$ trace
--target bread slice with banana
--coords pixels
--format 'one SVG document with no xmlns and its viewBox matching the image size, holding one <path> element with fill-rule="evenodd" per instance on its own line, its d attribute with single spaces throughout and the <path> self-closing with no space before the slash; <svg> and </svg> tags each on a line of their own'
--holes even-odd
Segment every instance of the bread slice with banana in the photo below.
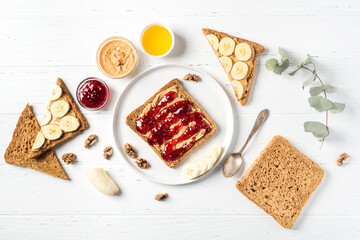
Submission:
<svg viewBox="0 0 360 240">
<path fill-rule="evenodd" d="M 203 33 L 213 49 L 230 81 L 238 101 L 243 105 L 247 103 L 253 82 L 256 69 L 256 58 L 265 51 L 264 47 L 254 42 L 228 35 L 228 34 L 209 29 L 202 29 Z"/>
<path fill-rule="evenodd" d="M 28 155 L 28 158 L 32 158 L 38 156 L 57 145 L 62 143 L 74 137 L 83 131 L 88 128 L 88 124 L 84 116 L 80 111 L 67 88 L 62 80 L 58 78 L 50 97 L 50 101 L 41 122 L 41 128 L 36 136 L 31 150 Z"/>
</svg>

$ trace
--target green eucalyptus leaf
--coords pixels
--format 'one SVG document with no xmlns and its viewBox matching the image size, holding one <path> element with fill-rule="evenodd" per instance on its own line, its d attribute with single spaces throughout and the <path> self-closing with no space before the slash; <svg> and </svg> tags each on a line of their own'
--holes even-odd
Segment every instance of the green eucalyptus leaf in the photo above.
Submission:
<svg viewBox="0 0 360 240">
<path fill-rule="evenodd" d="M 319 112 L 324 112 L 324 111 L 332 109 L 334 105 L 330 100 L 323 98 L 325 97 L 319 96 L 313 96 L 308 99 L 310 106 L 317 110 Z"/>
<path fill-rule="evenodd" d="M 289 73 L 290 76 L 294 76 L 298 70 L 299 71 L 303 66 L 304 65 L 301 65 L 297 67 L 297 69 Z"/>
<path fill-rule="evenodd" d="M 267 70 L 272 71 L 273 71 L 276 66 L 278 66 L 278 60 L 274 58 L 270 59 L 268 59 L 265 64 Z"/>
<path fill-rule="evenodd" d="M 304 90 L 304 87 L 311 84 L 315 81 L 316 77 L 316 75 L 312 75 L 308 80 L 303 83 L 302 87 Z"/>
<path fill-rule="evenodd" d="M 302 65 L 313 64 L 314 66 L 315 68 L 315 66 L 312 61 L 312 59 L 310 55 L 308 54 L 307 53 L 307 58 L 303 61 Z"/>
<path fill-rule="evenodd" d="M 287 54 L 286 53 L 283 49 L 279 47 L 278 50 L 279 55 L 281 56 L 281 60 L 282 62 L 286 60 L 288 60 Z"/>
<path fill-rule="evenodd" d="M 333 93 L 337 91 L 337 88 L 331 85 L 327 84 L 326 86 L 325 84 L 325 91 L 328 93 Z"/>
<path fill-rule="evenodd" d="M 343 103 L 339 103 L 335 102 L 334 101 L 333 106 L 330 110 L 331 113 L 339 113 L 343 112 L 345 108 L 345 104 Z"/>
<path fill-rule="evenodd" d="M 322 123 L 313 121 L 309 121 L 304 123 L 304 128 L 305 132 L 310 132 L 317 138 L 321 138 L 326 137 L 329 135 L 329 131 L 328 127 L 327 127 Z"/>
<path fill-rule="evenodd" d="M 275 66 L 274 71 L 273 69 L 274 73 L 281 75 L 283 71 L 285 71 L 289 66 L 289 60 L 287 59 L 283 61 L 281 65 Z"/>
<path fill-rule="evenodd" d="M 311 96 L 315 96 L 320 94 L 320 93 L 324 91 L 325 87 L 324 86 L 320 86 L 318 87 L 314 87 L 310 88 L 309 92 Z"/>
</svg>

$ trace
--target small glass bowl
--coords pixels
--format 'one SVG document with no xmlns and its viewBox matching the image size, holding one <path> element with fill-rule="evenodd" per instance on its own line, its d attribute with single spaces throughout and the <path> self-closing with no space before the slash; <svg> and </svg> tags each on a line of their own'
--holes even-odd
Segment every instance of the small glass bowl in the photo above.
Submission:
<svg viewBox="0 0 360 240">
<path fill-rule="evenodd" d="M 140 35 L 140 42 L 141 50 L 148 56 L 158 58 L 164 57 L 168 55 L 173 50 L 175 43 L 175 36 L 171 28 L 166 25 L 158 23 L 154 23 L 147 25 L 142 31 Z M 167 52 L 162 55 L 152 55 L 147 52 L 144 48 L 143 45 L 143 41 L 142 41 L 145 31 L 151 27 L 153 26 L 159 26 L 163 27 L 167 30 L 168 30 L 171 36 L 172 40 L 172 44 L 170 48 Z"/>
<path fill-rule="evenodd" d="M 98 78 L 94 77 L 89 77 L 80 82 L 80 84 L 78 85 L 76 93 L 77 99 L 80 105 L 85 109 L 93 111 L 102 109 L 108 102 L 110 98 L 110 91 L 106 83 L 102 80 Z M 82 87 L 87 83 L 90 81 L 95 81 L 100 83 L 105 87 L 106 91 L 106 98 L 104 102 L 99 106 L 93 108 L 85 105 L 83 103 L 81 100 L 81 95 L 80 97 Z"/>
<path fill-rule="evenodd" d="M 130 75 L 134 71 L 138 64 L 139 58 L 138 52 L 136 48 L 133 43 L 129 40 L 123 37 L 119 36 L 112 36 L 114 37 L 110 37 L 104 40 L 99 46 L 96 53 L 96 62 L 99 69 L 104 75 L 110 78 L 117 79 L 125 78 L 126 77 Z M 101 66 L 99 56 L 101 49 L 109 42 L 114 40 L 120 40 L 125 42 L 129 44 L 133 49 L 135 56 L 135 61 L 134 65 L 131 70 L 127 73 L 123 75 L 119 76 L 115 76 L 111 75 L 104 71 L 104 70 Z"/>
</svg>

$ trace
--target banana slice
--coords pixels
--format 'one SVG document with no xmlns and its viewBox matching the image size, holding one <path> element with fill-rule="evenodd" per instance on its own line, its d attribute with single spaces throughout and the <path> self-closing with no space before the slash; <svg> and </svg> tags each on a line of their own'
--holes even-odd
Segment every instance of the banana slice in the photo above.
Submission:
<svg viewBox="0 0 360 240">
<path fill-rule="evenodd" d="M 252 50 L 251 46 L 244 42 L 245 43 L 240 43 L 236 46 L 235 51 L 235 56 L 241 61 L 245 61 L 249 60 L 252 56 Z"/>
<path fill-rule="evenodd" d="M 41 122 L 41 126 L 47 125 L 51 120 L 52 118 L 51 112 L 47 110 L 45 113 Z"/>
<path fill-rule="evenodd" d="M 46 139 L 50 140 L 54 140 L 58 139 L 62 136 L 62 132 L 61 128 L 57 125 L 51 124 L 44 126 L 41 129 L 43 134 Z"/>
<path fill-rule="evenodd" d="M 53 102 L 51 106 L 50 110 L 53 116 L 57 118 L 63 117 L 69 110 L 70 108 L 70 106 L 68 102 L 64 100 L 58 100 L 60 101 Z"/>
<path fill-rule="evenodd" d="M 59 123 L 61 129 L 65 132 L 70 132 L 74 131 L 78 129 L 80 125 L 80 122 L 78 118 L 71 116 L 66 116 L 62 118 L 61 119 Z"/>
<path fill-rule="evenodd" d="M 232 67 L 232 61 L 230 57 L 223 56 L 219 58 L 220 61 L 224 68 L 226 73 L 229 73 Z"/>
<path fill-rule="evenodd" d="M 52 91 L 50 99 L 52 101 L 57 100 L 62 94 L 62 90 L 60 86 L 56 85 L 55 85 Z"/>
<path fill-rule="evenodd" d="M 246 77 L 249 70 L 248 65 L 246 63 L 242 62 L 236 62 L 233 66 L 232 70 L 231 71 L 231 75 L 234 79 L 239 80 L 244 79 Z"/>
<path fill-rule="evenodd" d="M 216 52 L 217 49 L 218 51 L 219 45 L 219 40 L 214 34 L 210 34 L 206 36 L 207 39 L 210 43 Z"/>
<path fill-rule="evenodd" d="M 219 44 L 219 51 L 222 55 L 227 56 L 231 55 L 234 51 L 235 45 L 235 41 L 232 39 L 228 37 L 226 37 L 222 39 Z"/>
<path fill-rule="evenodd" d="M 208 150 L 208 152 L 198 159 L 184 166 L 183 170 L 182 168 L 182 173 L 184 177 L 190 180 L 194 179 L 204 174 L 214 167 L 214 166 L 218 160 L 221 153 L 221 147 L 219 144 L 215 144 L 212 148 Z"/>
<path fill-rule="evenodd" d="M 111 177 L 107 174 L 105 170 L 101 168 L 90 168 L 92 169 L 87 169 L 85 173 L 86 173 L 88 179 L 92 185 L 100 191 L 105 194 L 112 195 L 114 195 L 119 192 L 119 188 L 118 187 Z"/>
<path fill-rule="evenodd" d="M 38 132 L 37 137 L 36 135 L 35 141 L 32 148 L 34 150 L 38 149 L 44 144 L 45 140 L 45 138 L 42 132 Z"/>
<path fill-rule="evenodd" d="M 235 92 L 236 96 L 238 100 L 239 102 L 242 97 L 244 90 L 242 83 L 239 81 L 233 80 L 235 81 L 231 81 L 231 84 Z"/>
</svg>

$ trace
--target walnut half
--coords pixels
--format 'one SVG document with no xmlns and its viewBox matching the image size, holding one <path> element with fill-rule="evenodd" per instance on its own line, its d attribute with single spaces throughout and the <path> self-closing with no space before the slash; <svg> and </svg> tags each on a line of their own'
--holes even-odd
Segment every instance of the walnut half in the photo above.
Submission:
<svg viewBox="0 0 360 240">
<path fill-rule="evenodd" d="M 146 169 L 150 167 L 150 165 L 147 160 L 140 158 L 138 159 L 135 160 L 135 161 L 138 167 L 142 169 Z"/>
<path fill-rule="evenodd" d="M 103 154 L 104 158 L 108 160 L 112 156 L 113 152 L 113 150 L 111 146 L 106 147 L 103 151 L 105 153 Z"/>
<path fill-rule="evenodd" d="M 128 156 L 132 158 L 136 158 L 137 156 L 137 154 L 135 150 L 130 144 L 126 143 L 124 147 L 125 148 L 125 152 Z"/>
<path fill-rule="evenodd" d="M 183 78 L 183 80 L 197 81 L 195 82 L 200 81 L 200 77 L 198 75 L 194 74 L 191 74 L 190 73 L 186 74 Z"/>
<path fill-rule="evenodd" d="M 98 137 L 96 136 L 98 135 L 93 134 L 89 136 L 88 137 L 85 142 L 84 145 L 85 148 L 89 148 L 91 146 L 96 143 Z"/>
<path fill-rule="evenodd" d="M 75 154 L 71 153 L 65 153 L 67 154 L 63 154 L 61 158 L 62 158 L 62 159 L 66 164 L 70 164 L 72 162 L 76 160 L 77 156 Z"/>
<path fill-rule="evenodd" d="M 341 166 L 351 157 L 345 153 L 342 153 L 339 158 L 338 157 L 337 164 L 339 166 Z"/>
</svg>

